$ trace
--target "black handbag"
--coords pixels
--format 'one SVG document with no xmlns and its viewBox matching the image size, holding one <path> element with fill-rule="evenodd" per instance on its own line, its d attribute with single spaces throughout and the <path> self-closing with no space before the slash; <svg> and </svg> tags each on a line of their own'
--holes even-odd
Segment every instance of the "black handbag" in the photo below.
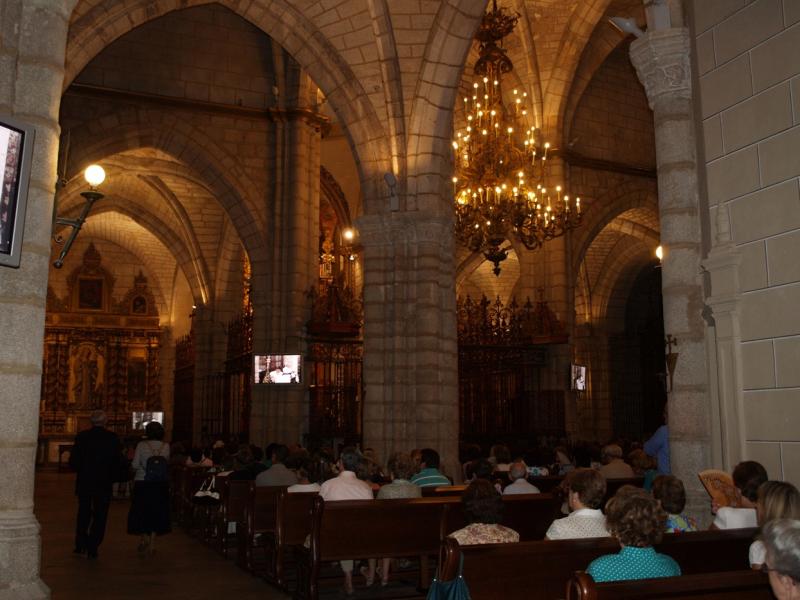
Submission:
<svg viewBox="0 0 800 600">
<path fill-rule="evenodd" d="M 466 582 L 462 575 L 463 565 L 463 553 L 460 558 L 458 573 L 454 579 L 449 581 L 442 581 L 438 579 L 438 573 L 431 583 L 426 600 L 470 600 L 470 593 Z"/>
</svg>

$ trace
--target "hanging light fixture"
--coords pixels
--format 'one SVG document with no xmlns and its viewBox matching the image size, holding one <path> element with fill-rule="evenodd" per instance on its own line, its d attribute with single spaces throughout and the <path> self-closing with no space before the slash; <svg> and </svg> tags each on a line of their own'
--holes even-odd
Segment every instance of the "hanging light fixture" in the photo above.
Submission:
<svg viewBox="0 0 800 600">
<path fill-rule="evenodd" d="M 473 251 L 482 252 L 487 260 L 493 263 L 495 276 L 500 274 L 500 263 L 507 258 L 508 248 L 501 247 L 505 241 L 515 238 L 532 251 L 581 223 L 580 198 L 571 199 L 560 185 L 548 186 L 548 163 L 550 144 L 542 141 L 540 130 L 531 121 L 527 106 L 528 94 L 514 88 L 509 104 L 504 101 L 502 75 L 512 72 L 513 64 L 499 44 L 516 26 L 519 16 L 498 8 L 494 0 L 491 11 L 485 14 L 476 36 L 480 44 L 479 57 L 474 66 L 475 79 L 469 94 L 463 98 L 465 121 L 457 131 L 452 143 L 455 155 L 455 174 L 453 181 L 456 216 L 456 239 Z"/>
</svg>

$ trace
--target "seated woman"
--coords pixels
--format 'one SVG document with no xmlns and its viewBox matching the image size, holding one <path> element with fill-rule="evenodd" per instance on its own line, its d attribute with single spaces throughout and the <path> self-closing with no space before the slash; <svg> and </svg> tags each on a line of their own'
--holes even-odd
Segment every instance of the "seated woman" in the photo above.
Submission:
<svg viewBox="0 0 800 600">
<path fill-rule="evenodd" d="M 627 461 L 632 468 L 635 476 L 644 478 L 643 489 L 651 492 L 654 480 L 658 475 L 656 468 L 656 461 L 645 453 L 643 449 L 637 449 L 629 452 Z"/>
<path fill-rule="evenodd" d="M 319 481 L 319 474 L 314 472 L 317 466 L 308 456 L 299 456 L 295 459 L 287 460 L 287 466 L 296 473 L 298 483 L 290 486 L 286 489 L 288 493 L 300 493 L 319 492 L 321 488 Z"/>
<path fill-rule="evenodd" d="M 501 444 L 497 444 L 491 447 L 489 460 L 493 463 L 495 471 L 506 472 L 510 469 L 511 456 L 510 449 L 505 445 Z"/>
<path fill-rule="evenodd" d="M 762 538 L 766 551 L 766 561 L 763 565 L 769 574 L 769 578 L 772 589 L 778 600 L 795 600 L 800 598 L 800 520 L 788 519 L 776 519 L 766 524 L 763 529 Z"/>
<path fill-rule="evenodd" d="M 766 524 L 776 519 L 800 519 L 800 493 L 795 486 L 788 482 L 776 481 L 767 481 L 759 487 L 756 507 L 758 525 L 763 529 Z M 749 547 L 749 559 L 751 567 L 757 569 L 761 569 L 766 559 L 764 545 L 760 535 Z"/>
<path fill-rule="evenodd" d="M 519 542 L 519 535 L 516 531 L 499 524 L 502 519 L 503 505 L 502 497 L 491 483 L 483 478 L 472 481 L 463 493 L 461 500 L 464 507 L 464 512 L 469 525 L 450 534 L 460 545 Z"/>
<path fill-rule="evenodd" d="M 768 478 L 766 470 L 760 463 L 753 461 L 745 461 L 738 464 L 733 470 L 732 477 L 739 496 L 739 505 L 735 507 L 728 506 L 724 507 L 719 507 L 712 502 L 712 511 L 716 515 L 710 529 L 727 529 L 757 527 L 756 505 L 758 489 Z"/>
<path fill-rule="evenodd" d="M 567 495 L 567 501 L 570 511 L 569 516 L 554 520 L 546 532 L 545 537 L 550 540 L 601 537 L 605 537 L 609 535 L 606 525 L 606 519 L 601 510 L 607 487 L 605 478 L 596 470 L 584 468 L 580 468 L 569 473 L 565 480 Z"/>
<path fill-rule="evenodd" d="M 612 535 L 617 538 L 622 547 L 619 553 L 602 556 L 592 561 L 587 569 L 587 573 L 597 582 L 645 579 L 678 576 L 682 573 L 680 567 L 671 557 L 656 553 L 653 545 L 661 541 L 665 526 L 666 514 L 655 499 L 643 490 L 624 485 L 620 490 L 606 505 L 606 524 Z"/>
<path fill-rule="evenodd" d="M 682 481 L 673 475 L 660 475 L 653 481 L 652 494 L 667 514 L 665 533 L 675 533 L 697 531 L 697 524 L 693 518 L 682 513 L 686 503 L 686 495 Z"/>
</svg>

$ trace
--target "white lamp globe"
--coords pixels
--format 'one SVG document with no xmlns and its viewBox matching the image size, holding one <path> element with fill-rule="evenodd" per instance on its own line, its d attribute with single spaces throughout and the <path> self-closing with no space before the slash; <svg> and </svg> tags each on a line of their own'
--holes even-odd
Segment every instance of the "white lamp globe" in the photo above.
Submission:
<svg viewBox="0 0 800 600">
<path fill-rule="evenodd" d="M 93 164 L 86 168 L 84 175 L 86 182 L 93 188 L 95 188 L 102 184 L 105 179 L 105 170 L 99 165 Z"/>
</svg>

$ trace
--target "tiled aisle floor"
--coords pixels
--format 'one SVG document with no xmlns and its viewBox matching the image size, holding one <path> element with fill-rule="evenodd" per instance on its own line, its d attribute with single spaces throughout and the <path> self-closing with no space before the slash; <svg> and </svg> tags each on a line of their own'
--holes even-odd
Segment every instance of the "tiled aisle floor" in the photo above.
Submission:
<svg viewBox="0 0 800 600">
<path fill-rule="evenodd" d="M 193 600 L 237 600 L 252 599 L 267 600 L 288 598 L 263 581 L 247 574 L 233 564 L 176 528 L 172 533 L 157 540 L 156 555 L 150 558 L 140 558 L 135 550 L 139 539 L 127 535 L 125 529 L 129 502 L 116 500 L 112 502 L 105 541 L 100 548 L 98 560 L 92 561 L 72 554 L 77 501 L 73 493 L 74 474 L 43 472 L 36 475 L 35 511 L 42 528 L 42 578 L 51 589 L 53 600 L 158 600 L 164 599 Z"/>
</svg>

